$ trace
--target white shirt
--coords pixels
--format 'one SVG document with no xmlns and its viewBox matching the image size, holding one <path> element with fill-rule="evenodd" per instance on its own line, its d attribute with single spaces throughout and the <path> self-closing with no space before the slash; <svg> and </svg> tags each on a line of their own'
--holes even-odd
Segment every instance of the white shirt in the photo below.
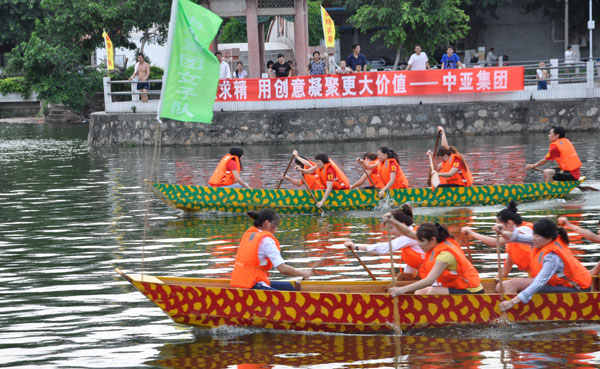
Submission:
<svg viewBox="0 0 600 369">
<path fill-rule="evenodd" d="M 570 50 L 566 50 L 564 56 L 565 54 L 565 63 L 573 63 L 575 62 L 574 51 Z"/>
<path fill-rule="evenodd" d="M 426 70 L 426 65 L 428 61 L 428 58 L 425 52 L 421 52 L 418 56 L 416 53 L 412 54 L 408 62 L 408 65 L 411 65 L 411 70 Z"/>
<path fill-rule="evenodd" d="M 275 268 L 284 263 L 285 263 L 278 248 L 277 247 L 275 242 L 272 237 L 267 236 L 262 239 L 259 245 L 258 250 L 258 255 L 259 261 L 261 266 L 267 265 L 267 259 L 269 259 Z"/>
<path fill-rule="evenodd" d="M 220 70 L 219 79 L 230 79 L 232 78 L 231 71 L 229 65 L 226 61 L 223 60 L 220 64 Z"/>
<path fill-rule="evenodd" d="M 413 239 L 406 236 L 401 236 L 392 240 L 392 249 L 394 252 L 402 249 L 406 247 L 410 247 L 416 252 L 420 254 L 424 254 L 424 252 L 418 244 L 418 241 Z M 366 251 L 375 253 L 380 254 L 389 254 L 389 242 L 383 242 L 366 246 Z M 408 265 L 405 265 L 404 270 L 408 273 L 416 272 L 416 270 Z M 410 225 L 409 229 L 414 229 Z"/>
</svg>

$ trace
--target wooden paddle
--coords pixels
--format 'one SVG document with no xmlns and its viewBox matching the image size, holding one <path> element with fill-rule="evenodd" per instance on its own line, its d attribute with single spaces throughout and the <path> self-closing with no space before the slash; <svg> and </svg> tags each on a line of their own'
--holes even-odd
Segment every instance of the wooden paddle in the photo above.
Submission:
<svg viewBox="0 0 600 369">
<path fill-rule="evenodd" d="M 393 250 L 392 241 L 391 226 L 389 222 L 386 225 L 388 236 L 388 240 L 390 256 L 390 267 L 392 278 L 392 286 L 396 286 L 396 277 L 394 268 L 393 257 Z M 394 328 L 395 334 L 401 334 L 400 321 L 400 316 L 398 304 L 398 300 L 397 296 L 394 296 L 393 299 Z"/>
<path fill-rule="evenodd" d="M 496 233 L 496 247 L 498 263 L 499 286 L 498 290 L 499 290 L 500 297 L 501 301 L 504 301 L 505 299 L 503 283 L 502 268 L 501 262 L 500 241 L 500 233 Z M 501 315 L 502 323 L 505 324 L 509 322 L 508 317 L 506 312 L 505 311 L 501 311 Z"/>
<path fill-rule="evenodd" d="M 285 177 L 290 168 L 291 165 L 294 159 L 294 155 L 293 154 L 279 182 L 276 187 L 276 189 L 279 189 L 283 181 L 283 177 Z"/>
<path fill-rule="evenodd" d="M 318 203 L 318 201 L 312 191 L 309 187 L 302 173 L 300 171 L 300 178 L 303 183 L 304 184 L 306 189 L 309 193 L 314 201 L 316 206 Z M 320 211 L 321 212 L 321 216 L 325 216 L 325 213 L 323 209 L 317 207 Z"/>
<path fill-rule="evenodd" d="M 376 188 L 376 187 L 373 181 L 367 171 L 359 161 L 358 164 L 361 168 L 369 181 L 374 188 Z"/>
<path fill-rule="evenodd" d="M 440 183 L 439 174 L 435 170 L 432 156 L 429 156 L 430 168 L 430 169 L 432 172 L 432 174 L 430 178 L 430 183 L 432 188 L 434 189 L 438 187 Z"/>
<path fill-rule="evenodd" d="M 582 191 L 600 191 L 599 189 L 589 186 L 585 186 L 579 185 L 576 187 Z M 544 173 L 542 172 L 544 171 L 538 168 L 533 168 L 533 170 Z"/>
<path fill-rule="evenodd" d="M 376 280 L 376 278 L 372 273 L 370 270 L 364 263 L 354 249 L 350 248 L 350 250 L 361 265 L 369 275 L 372 279 L 372 280 Z"/>
<path fill-rule="evenodd" d="M 468 254 L 469 261 L 472 263 L 472 258 L 470 248 L 469 240 L 468 235 L 465 234 L 464 238 Z"/>
<path fill-rule="evenodd" d="M 437 152 L 440 139 L 441 135 L 441 133 L 439 130 L 438 132 L 435 145 L 435 147 L 433 153 L 434 157 L 435 156 Z M 430 168 L 428 176 L 428 180 L 427 183 L 430 187 L 431 185 L 432 169 Z"/>
</svg>

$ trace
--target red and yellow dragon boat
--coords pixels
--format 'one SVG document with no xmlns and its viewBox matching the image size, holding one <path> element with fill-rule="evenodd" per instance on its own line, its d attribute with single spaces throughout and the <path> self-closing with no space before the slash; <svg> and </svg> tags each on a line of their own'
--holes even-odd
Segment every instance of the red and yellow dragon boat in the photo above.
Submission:
<svg viewBox="0 0 600 369">
<path fill-rule="evenodd" d="M 390 331 L 393 326 L 393 298 L 386 292 L 391 283 L 384 281 L 306 281 L 296 282 L 296 291 L 271 291 L 231 288 L 227 279 L 217 279 L 162 277 L 148 275 L 126 274 L 117 269 L 116 271 L 159 307 L 175 322 L 186 325 L 207 328 L 223 326 L 238 326 L 285 330 L 344 333 L 368 333 Z M 488 324 L 497 321 L 500 315 L 499 309 L 500 295 L 494 292 L 494 280 L 483 280 L 486 294 L 476 295 L 402 295 L 397 298 L 401 329 L 413 329 L 437 326 Z M 593 292 L 536 294 L 529 303 L 518 305 L 506 313 L 510 322 L 587 321 L 600 321 L 600 295 L 596 278 Z M 399 286 L 411 281 L 397 281 Z"/>
</svg>

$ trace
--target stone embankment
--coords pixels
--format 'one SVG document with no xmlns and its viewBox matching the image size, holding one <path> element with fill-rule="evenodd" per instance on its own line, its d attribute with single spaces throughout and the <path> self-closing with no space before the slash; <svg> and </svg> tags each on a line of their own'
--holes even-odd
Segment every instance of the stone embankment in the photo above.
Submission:
<svg viewBox="0 0 600 369">
<path fill-rule="evenodd" d="M 537 132 L 546 130 L 550 125 L 561 125 L 571 131 L 596 129 L 600 127 L 600 101 L 596 99 L 575 99 L 569 100 L 468 103 L 454 104 L 378 106 L 367 108 L 356 108 L 252 112 L 216 112 L 212 124 L 188 123 L 166 120 L 160 125 L 162 145 L 201 145 L 322 142 L 370 139 L 385 139 L 433 134 L 437 125 L 445 126 L 447 133 L 473 135 L 512 132 Z M 93 146 L 134 144 L 139 145 L 153 145 L 157 123 L 155 114 L 113 113 L 92 113 L 88 138 L 88 143 Z"/>
</svg>

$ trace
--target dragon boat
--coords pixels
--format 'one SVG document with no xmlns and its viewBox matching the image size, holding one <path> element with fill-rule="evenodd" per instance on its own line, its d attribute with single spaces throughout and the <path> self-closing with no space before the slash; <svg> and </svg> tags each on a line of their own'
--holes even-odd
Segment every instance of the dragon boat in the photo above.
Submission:
<svg viewBox="0 0 600 369">
<path fill-rule="evenodd" d="M 285 330 L 343 333 L 364 333 L 387 332 L 392 329 L 394 320 L 393 299 L 387 292 L 390 281 L 297 281 L 295 291 L 272 291 L 232 288 L 227 279 L 217 279 L 162 277 L 147 275 L 126 274 L 117 269 L 116 271 L 159 307 L 176 323 L 203 328 L 212 328 L 222 326 L 238 326 Z M 500 295 L 494 292 L 495 280 L 482 280 L 486 294 L 466 295 L 400 295 L 397 299 L 400 329 L 415 329 L 427 327 L 484 324 L 494 323 L 500 317 L 499 304 L 501 300 Z M 600 321 L 600 296 L 597 277 L 594 278 L 593 292 L 536 294 L 528 304 L 519 304 L 506 313 L 510 322 Z M 405 285 L 411 281 L 398 281 L 396 285 Z"/>
<path fill-rule="evenodd" d="M 257 210 L 268 207 L 280 213 L 312 213 L 320 212 L 310 192 L 306 190 L 282 189 L 249 189 L 153 183 L 152 187 L 168 205 L 189 212 L 212 210 L 230 212 L 246 212 L 250 210 Z M 577 181 L 545 182 L 536 183 L 440 188 L 411 188 L 390 190 L 388 205 L 402 204 L 408 202 L 417 207 L 469 206 L 507 204 L 511 201 L 523 202 L 566 197 L 570 192 L 584 181 L 583 177 Z M 371 210 L 379 206 L 382 200 L 378 196 L 378 190 L 359 189 L 355 190 L 333 190 L 323 207 L 324 211 L 334 211 Z M 324 191 L 312 191 L 317 200 L 321 199 Z"/>
</svg>

